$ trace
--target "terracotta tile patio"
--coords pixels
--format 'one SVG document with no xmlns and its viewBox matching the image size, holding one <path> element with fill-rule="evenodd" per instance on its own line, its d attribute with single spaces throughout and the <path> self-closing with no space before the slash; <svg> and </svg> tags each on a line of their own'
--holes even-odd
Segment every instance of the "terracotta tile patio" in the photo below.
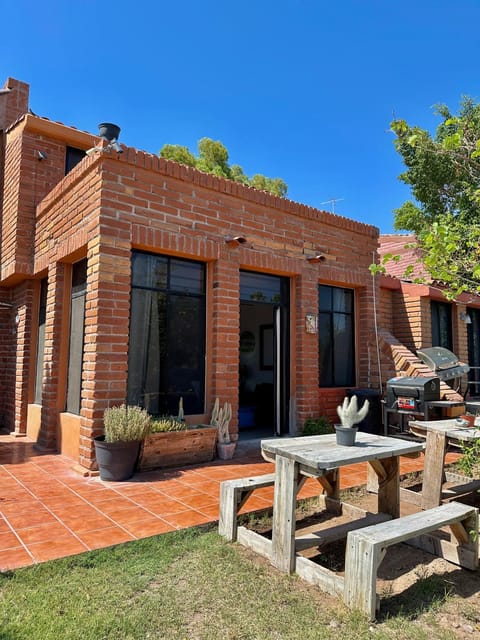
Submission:
<svg viewBox="0 0 480 640">
<path fill-rule="evenodd" d="M 28 439 L 0 435 L 0 570 L 12 569 L 112 545 L 218 520 L 220 482 L 227 479 L 273 472 L 273 465 L 264 461 L 260 455 L 258 443 L 250 446 L 242 442 L 233 461 L 220 461 L 173 470 L 146 472 L 136 475 L 128 482 L 108 483 L 96 478 L 81 477 L 73 469 L 73 462 L 60 454 L 39 454 Z M 342 489 L 366 484 L 366 463 L 342 469 Z M 273 488 L 264 488 L 255 492 L 244 505 L 244 513 L 272 506 Z M 417 459 L 401 459 L 401 473 L 422 469 L 423 456 Z M 314 480 L 308 480 L 298 495 L 303 498 L 318 495 L 320 485 Z"/>
</svg>

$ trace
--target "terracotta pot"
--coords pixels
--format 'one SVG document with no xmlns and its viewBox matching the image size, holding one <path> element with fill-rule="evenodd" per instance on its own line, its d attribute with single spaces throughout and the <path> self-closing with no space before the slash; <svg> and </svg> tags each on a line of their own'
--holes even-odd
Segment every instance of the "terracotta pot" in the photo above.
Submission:
<svg viewBox="0 0 480 640">
<path fill-rule="evenodd" d="M 475 424 L 475 417 L 474 415 L 470 415 L 464 414 L 465 415 L 461 415 L 458 417 L 467 422 L 468 422 L 468 427 L 473 427 Z"/>
</svg>

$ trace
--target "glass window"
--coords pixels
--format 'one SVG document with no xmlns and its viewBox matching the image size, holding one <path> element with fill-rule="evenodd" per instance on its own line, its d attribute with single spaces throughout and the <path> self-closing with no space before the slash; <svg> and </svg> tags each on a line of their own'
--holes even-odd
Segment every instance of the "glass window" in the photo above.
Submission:
<svg viewBox="0 0 480 640">
<path fill-rule="evenodd" d="M 436 347 L 438 346 L 453 350 L 452 329 L 451 308 L 451 304 L 435 301 L 431 301 L 431 313 L 432 335 L 432 346 Z"/>
<path fill-rule="evenodd" d="M 319 378 L 321 387 L 351 386 L 355 385 L 354 315 L 354 294 L 353 290 L 321 285 L 319 289 Z"/>
<path fill-rule="evenodd" d="M 80 414 L 84 339 L 85 317 L 86 283 L 87 279 L 87 260 L 85 259 L 72 265 L 72 280 L 70 318 L 69 355 L 68 363 L 67 388 L 66 411 L 77 414 Z"/>
<path fill-rule="evenodd" d="M 182 396 L 185 414 L 204 413 L 205 361 L 205 266 L 201 263 L 135 252 L 132 255 L 132 281 L 128 384 L 128 403 L 144 407 L 154 415 L 177 414 L 180 396 Z"/>
<path fill-rule="evenodd" d="M 44 361 L 45 335 L 46 314 L 47 302 L 47 277 L 40 282 L 40 292 L 37 339 L 36 370 L 35 383 L 34 402 L 37 404 L 42 404 L 43 367 Z"/>
<path fill-rule="evenodd" d="M 84 150 L 71 147 L 67 146 L 66 149 L 65 176 L 68 173 L 85 157 L 86 153 Z"/>
<path fill-rule="evenodd" d="M 273 276 L 243 271 L 241 275 L 240 286 L 240 298 L 244 301 L 248 301 L 265 302 L 279 304 L 281 300 L 281 294 L 282 278 Z"/>
</svg>

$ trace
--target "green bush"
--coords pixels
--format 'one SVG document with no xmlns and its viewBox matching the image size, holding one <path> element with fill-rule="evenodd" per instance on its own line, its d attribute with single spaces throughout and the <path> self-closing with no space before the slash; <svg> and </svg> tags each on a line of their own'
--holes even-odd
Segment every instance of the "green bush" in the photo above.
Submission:
<svg viewBox="0 0 480 640">
<path fill-rule="evenodd" d="M 462 455 L 457 462 L 456 465 L 467 477 L 480 478 L 480 440 L 475 440 L 473 441 L 465 441 L 461 443 L 461 449 Z"/>
<path fill-rule="evenodd" d="M 162 417 L 155 418 L 152 422 L 151 432 L 156 433 L 178 431 L 187 430 L 188 426 L 185 422 L 181 421 L 174 417 L 170 416 L 160 416 Z"/>
<path fill-rule="evenodd" d="M 136 406 L 129 406 L 123 405 L 107 408 L 104 413 L 104 424 L 105 442 L 132 441 L 138 441 L 142 440 L 149 434 L 151 426 L 151 417 L 146 410 Z"/>
<path fill-rule="evenodd" d="M 303 428 L 301 435 L 307 436 L 308 435 L 321 435 L 325 434 L 334 433 L 334 429 L 330 421 L 324 416 L 316 418 L 312 417 L 306 419 Z"/>
</svg>

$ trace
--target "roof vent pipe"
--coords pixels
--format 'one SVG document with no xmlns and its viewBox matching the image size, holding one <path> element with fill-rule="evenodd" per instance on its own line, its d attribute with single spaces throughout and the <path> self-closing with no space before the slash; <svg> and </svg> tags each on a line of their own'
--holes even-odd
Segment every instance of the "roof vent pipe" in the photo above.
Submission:
<svg viewBox="0 0 480 640">
<path fill-rule="evenodd" d="M 112 142 L 112 140 L 117 140 L 119 136 L 120 131 L 120 127 L 114 124 L 110 123 L 102 123 L 98 125 L 99 131 L 99 136 L 109 142 Z"/>
<path fill-rule="evenodd" d="M 118 138 L 120 133 L 120 127 L 114 124 L 110 123 L 101 123 L 98 125 L 99 131 L 99 136 L 103 139 L 109 142 L 109 146 L 114 149 L 118 153 L 122 153 L 123 151 L 118 142 Z"/>
</svg>

